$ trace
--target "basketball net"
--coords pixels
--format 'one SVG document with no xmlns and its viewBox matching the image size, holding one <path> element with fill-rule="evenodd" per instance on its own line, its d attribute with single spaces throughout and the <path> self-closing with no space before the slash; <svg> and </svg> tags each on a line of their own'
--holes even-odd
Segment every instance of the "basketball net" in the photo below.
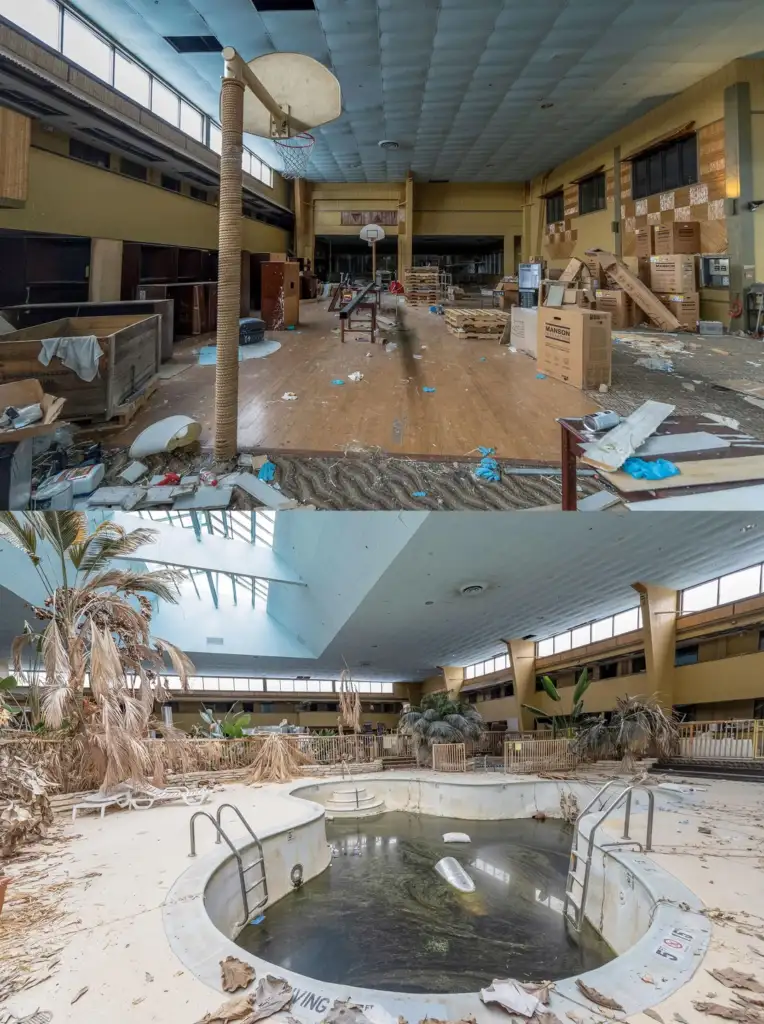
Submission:
<svg viewBox="0 0 764 1024">
<path fill-rule="evenodd" d="M 309 133 L 301 133 L 292 137 L 273 138 L 273 141 L 278 148 L 282 158 L 283 164 L 282 176 L 286 179 L 305 178 L 315 140 L 314 136 Z"/>
</svg>

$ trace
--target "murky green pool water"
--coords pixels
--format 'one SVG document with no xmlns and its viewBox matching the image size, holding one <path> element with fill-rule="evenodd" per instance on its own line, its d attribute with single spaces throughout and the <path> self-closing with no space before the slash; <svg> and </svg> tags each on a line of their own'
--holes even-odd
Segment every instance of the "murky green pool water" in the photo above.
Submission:
<svg viewBox="0 0 764 1024">
<path fill-rule="evenodd" d="M 594 968 L 614 955 L 590 927 L 585 930 L 578 945 L 568 937 L 563 923 L 562 906 L 572 832 L 559 821 L 471 822 L 392 811 L 371 822 L 327 822 L 327 835 L 334 851 L 330 868 L 273 906 L 260 925 L 250 925 L 239 935 L 239 945 L 272 963 L 321 981 L 414 993 L 474 992 L 497 978 L 513 977 L 522 980 L 554 980 Z M 446 884 L 433 867 L 444 856 L 455 856 L 475 882 L 475 894 L 462 894 Z M 467 832 L 472 844 L 444 844 L 441 836 L 448 831 Z"/>
</svg>

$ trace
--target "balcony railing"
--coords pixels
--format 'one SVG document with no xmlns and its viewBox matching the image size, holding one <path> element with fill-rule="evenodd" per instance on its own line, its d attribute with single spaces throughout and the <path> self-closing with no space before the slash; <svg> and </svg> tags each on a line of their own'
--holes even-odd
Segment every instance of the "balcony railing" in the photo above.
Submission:
<svg viewBox="0 0 764 1024">
<path fill-rule="evenodd" d="M 685 723 L 679 727 L 679 755 L 686 758 L 714 760 L 718 759 L 747 761 L 757 759 L 764 759 L 764 720 L 758 719 L 733 720 Z"/>
</svg>

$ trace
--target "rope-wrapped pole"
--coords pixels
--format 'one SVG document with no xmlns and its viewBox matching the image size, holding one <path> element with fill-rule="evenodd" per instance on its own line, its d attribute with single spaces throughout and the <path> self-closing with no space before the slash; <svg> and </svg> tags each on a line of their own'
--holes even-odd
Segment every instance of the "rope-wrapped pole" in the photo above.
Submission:
<svg viewBox="0 0 764 1024">
<path fill-rule="evenodd" d="M 222 145 L 220 169 L 217 352 L 215 386 L 215 425 L 214 452 L 216 459 L 224 460 L 234 457 L 237 451 L 238 405 L 238 357 L 241 279 L 243 172 L 242 167 L 244 83 L 233 77 L 225 77 L 222 82 L 221 105 Z"/>
</svg>

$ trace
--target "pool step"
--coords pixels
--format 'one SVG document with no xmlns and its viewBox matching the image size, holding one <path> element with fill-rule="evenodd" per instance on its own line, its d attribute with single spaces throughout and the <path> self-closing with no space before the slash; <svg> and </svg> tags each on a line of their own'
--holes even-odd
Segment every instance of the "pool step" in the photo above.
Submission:
<svg viewBox="0 0 764 1024">
<path fill-rule="evenodd" d="M 345 817 L 352 818 L 376 816 L 384 811 L 384 800 L 369 793 L 363 786 L 335 789 L 325 803 L 326 812 L 328 817 Z"/>
</svg>

